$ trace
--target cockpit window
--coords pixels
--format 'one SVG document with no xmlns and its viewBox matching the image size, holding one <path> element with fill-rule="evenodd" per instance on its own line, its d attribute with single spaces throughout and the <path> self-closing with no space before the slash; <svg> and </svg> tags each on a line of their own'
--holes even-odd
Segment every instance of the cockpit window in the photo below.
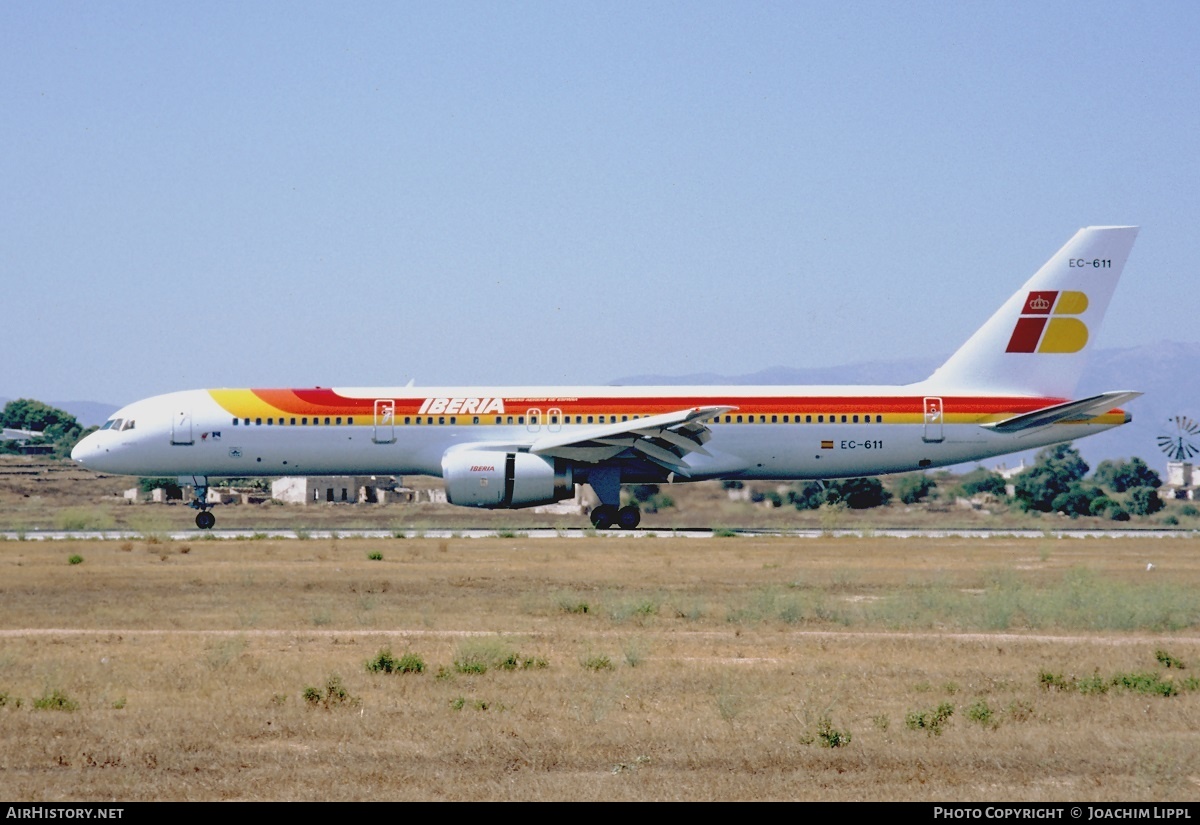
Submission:
<svg viewBox="0 0 1200 825">
<path fill-rule="evenodd" d="M 100 428 L 101 431 L 110 429 L 114 424 L 116 420 L 114 419 L 108 419 Z"/>
<path fill-rule="evenodd" d="M 121 430 L 125 419 L 117 418 L 111 420 L 108 424 L 111 424 L 111 429 L 117 431 Z M 106 429 L 108 427 L 106 423 Z"/>
<path fill-rule="evenodd" d="M 121 428 L 122 431 L 130 430 L 135 428 L 135 420 L 131 419 L 126 420 Z"/>
</svg>

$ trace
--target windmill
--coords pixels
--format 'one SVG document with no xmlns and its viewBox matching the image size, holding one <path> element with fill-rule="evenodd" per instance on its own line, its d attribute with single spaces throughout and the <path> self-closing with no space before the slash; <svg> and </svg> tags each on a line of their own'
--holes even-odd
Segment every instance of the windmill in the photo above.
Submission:
<svg viewBox="0 0 1200 825">
<path fill-rule="evenodd" d="M 1168 459 L 1183 462 L 1200 453 L 1200 424 L 1185 416 L 1176 416 L 1169 419 L 1166 430 L 1156 438 L 1159 448 L 1167 455 Z"/>
</svg>

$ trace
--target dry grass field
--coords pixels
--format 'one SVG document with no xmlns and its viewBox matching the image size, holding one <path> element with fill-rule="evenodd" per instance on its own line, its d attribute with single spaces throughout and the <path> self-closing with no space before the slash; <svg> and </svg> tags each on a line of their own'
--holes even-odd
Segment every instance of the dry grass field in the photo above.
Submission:
<svg viewBox="0 0 1200 825">
<path fill-rule="evenodd" d="M 518 534 L 506 538 L 168 541 L 153 534 L 134 541 L 0 541 L 0 797 L 11 801 L 136 800 L 686 800 L 1175 801 L 1200 799 L 1200 541 L 1187 538 L 1089 539 L 682 538 L 662 536 L 529 539 Z"/>
</svg>

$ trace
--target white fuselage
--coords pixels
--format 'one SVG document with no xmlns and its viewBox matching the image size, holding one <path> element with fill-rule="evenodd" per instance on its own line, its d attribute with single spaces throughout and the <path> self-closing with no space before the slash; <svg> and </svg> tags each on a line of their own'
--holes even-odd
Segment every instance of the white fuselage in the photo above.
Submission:
<svg viewBox="0 0 1200 825">
<path fill-rule="evenodd" d="M 982 425 L 1052 403 L 1058 399 L 973 396 L 932 396 L 913 387 L 811 387 L 641 388 L 591 387 L 587 388 L 396 388 L 324 390 L 343 403 L 300 409 L 263 401 L 252 391 L 188 391 L 153 397 L 124 407 L 109 420 L 121 423 L 90 435 L 77 446 L 72 457 L 85 465 L 105 472 L 144 475 L 234 476 L 419 474 L 441 476 L 443 456 L 455 447 L 517 449 L 548 433 L 584 434 L 600 425 L 702 404 L 733 408 L 705 422 L 712 435 L 702 450 L 686 456 L 688 479 L 822 479 L 891 473 L 966 462 L 1086 436 L 1126 422 L 1127 416 L 1119 410 L 1079 421 L 1060 422 L 1033 432 L 999 433 Z M 932 398 L 938 403 L 932 414 L 925 408 Z M 344 414 L 323 415 L 335 408 Z"/>
</svg>

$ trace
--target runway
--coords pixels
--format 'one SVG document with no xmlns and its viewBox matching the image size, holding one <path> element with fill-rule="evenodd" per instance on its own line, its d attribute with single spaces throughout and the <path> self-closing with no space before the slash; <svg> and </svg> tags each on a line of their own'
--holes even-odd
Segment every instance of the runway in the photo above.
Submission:
<svg viewBox="0 0 1200 825">
<path fill-rule="evenodd" d="M 174 541 L 292 539 L 409 539 L 432 538 L 501 539 L 602 538 L 641 539 L 655 538 L 734 539 L 742 537 L 774 537 L 804 539 L 831 537 L 925 539 L 950 538 L 1057 538 L 1195 538 L 1199 531 L 1183 529 L 1118 529 L 1114 530 L 1076 529 L 1051 530 L 870 528 L 860 529 L 794 529 L 678 528 L 658 530 L 611 530 L 599 531 L 589 528 L 532 528 L 523 530 L 466 528 L 452 529 L 346 529 L 328 530 L 247 528 L 203 531 L 197 529 L 154 533 L 158 537 Z M 104 541 L 141 540 L 147 538 L 147 532 L 138 530 L 74 531 L 0 531 L 1 541 Z"/>
</svg>

